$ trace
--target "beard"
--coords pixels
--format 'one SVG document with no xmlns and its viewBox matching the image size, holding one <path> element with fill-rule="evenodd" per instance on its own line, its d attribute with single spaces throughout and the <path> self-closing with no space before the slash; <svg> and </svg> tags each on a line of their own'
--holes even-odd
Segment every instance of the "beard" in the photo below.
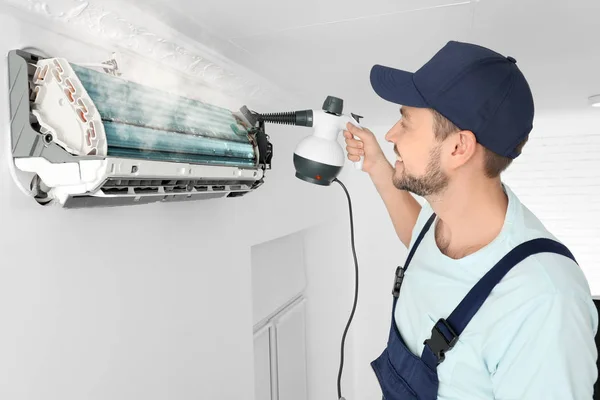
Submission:
<svg viewBox="0 0 600 400">
<path fill-rule="evenodd" d="M 420 177 L 410 174 L 404 166 L 400 177 L 394 174 L 393 179 L 394 186 L 399 189 L 411 192 L 422 197 L 435 195 L 440 193 L 448 186 L 448 177 L 441 169 L 440 163 L 441 155 L 441 146 L 438 146 L 431 152 L 429 161 L 424 175 Z"/>
</svg>

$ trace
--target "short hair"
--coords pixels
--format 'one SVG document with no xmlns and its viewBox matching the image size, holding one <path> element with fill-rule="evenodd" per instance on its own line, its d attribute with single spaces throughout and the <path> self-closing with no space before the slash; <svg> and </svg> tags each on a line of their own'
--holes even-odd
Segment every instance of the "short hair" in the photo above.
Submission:
<svg viewBox="0 0 600 400">
<path fill-rule="evenodd" d="M 513 159 L 498 154 L 484 147 L 484 173 L 489 178 L 495 178 L 505 171 L 512 162 Z M 460 131 L 460 129 L 452 122 L 435 110 L 432 109 L 434 124 L 434 133 L 437 140 L 440 141 L 444 140 L 453 133 Z M 516 148 L 517 153 L 520 154 L 529 137 L 527 136 Z"/>
</svg>

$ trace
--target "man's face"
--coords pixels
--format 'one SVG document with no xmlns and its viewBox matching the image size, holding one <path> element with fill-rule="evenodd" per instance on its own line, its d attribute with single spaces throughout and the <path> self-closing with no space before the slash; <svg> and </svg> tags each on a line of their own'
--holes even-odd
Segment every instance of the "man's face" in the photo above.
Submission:
<svg viewBox="0 0 600 400">
<path fill-rule="evenodd" d="M 386 135 L 386 140 L 394 144 L 394 150 L 397 156 L 397 160 L 395 164 L 395 172 L 393 177 L 394 185 L 399 189 L 409 191 L 419 196 L 429 196 L 438 194 L 444 190 L 448 184 L 448 176 L 442 171 L 441 156 L 442 143 L 436 140 L 434 132 L 434 122 L 433 113 L 428 109 L 403 106 L 401 110 L 402 117 L 390 130 Z"/>
</svg>

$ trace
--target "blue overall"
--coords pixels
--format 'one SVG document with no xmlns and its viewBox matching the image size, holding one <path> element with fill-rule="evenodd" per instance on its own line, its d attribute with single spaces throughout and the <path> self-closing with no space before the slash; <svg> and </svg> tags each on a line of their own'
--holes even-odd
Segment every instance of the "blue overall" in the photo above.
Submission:
<svg viewBox="0 0 600 400">
<path fill-rule="evenodd" d="M 569 250 L 562 244 L 550 239 L 541 238 L 528 241 L 517 246 L 506 255 L 490 270 L 485 274 L 453 311 L 447 319 L 442 318 L 434 325 L 430 338 L 425 341 L 421 357 L 416 356 L 408 349 L 401 336 L 394 319 L 396 305 L 404 275 L 421 241 L 433 223 L 436 215 L 434 213 L 427 222 L 417 238 L 408 255 L 404 268 L 397 267 L 393 291 L 393 299 L 392 322 L 387 347 L 379 357 L 371 363 L 380 385 L 385 400 L 436 400 L 439 383 L 437 373 L 437 366 L 444 361 L 445 353 L 453 347 L 469 322 L 485 301 L 493 289 L 512 268 L 527 257 L 542 252 L 551 252 L 575 259 Z"/>
</svg>

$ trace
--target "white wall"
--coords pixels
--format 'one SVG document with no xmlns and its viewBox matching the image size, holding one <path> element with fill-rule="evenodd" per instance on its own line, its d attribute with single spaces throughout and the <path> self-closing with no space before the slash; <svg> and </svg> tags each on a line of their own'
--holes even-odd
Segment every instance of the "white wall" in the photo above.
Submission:
<svg viewBox="0 0 600 400">
<path fill-rule="evenodd" d="M 68 210 L 41 207 L 18 191 L 9 173 L 6 65 L 3 61 L 0 65 L 0 124 L 3 128 L 0 145 L 0 315 L 0 398 L 16 400 L 142 399 L 248 399 L 253 392 L 252 317 L 250 266 L 250 246 L 310 227 L 328 218 L 346 200 L 331 195 L 332 191 L 302 182 L 293 176 L 292 154 L 295 144 L 309 131 L 281 128 L 269 130 L 274 147 L 273 171 L 267 171 L 266 184 L 256 192 L 243 198 L 176 204 L 161 204 L 112 209 Z M 110 46 L 87 46 L 62 35 L 1 13 L 0 25 L 5 33 L 0 36 L 0 52 L 6 56 L 9 49 L 32 46 L 72 59 L 98 61 L 105 57 Z M 188 90 L 203 93 L 193 82 L 186 82 Z M 165 71 L 160 79 L 174 79 Z"/>
<path fill-rule="evenodd" d="M 569 247 L 577 259 L 588 280 L 593 295 L 600 295 L 600 224 L 600 113 L 600 109 L 591 109 L 578 112 L 544 114 L 536 118 L 531 140 L 524 149 L 524 154 L 506 171 L 505 180 L 524 204 L 531 209 L 546 226 L 552 232 Z"/>
<path fill-rule="evenodd" d="M 351 311 L 354 292 L 354 266 L 350 244 L 350 230 L 346 200 L 341 188 L 337 185 L 330 189 L 337 192 L 330 194 L 338 200 L 338 217 L 320 225 L 304 231 L 305 261 L 307 270 L 308 284 L 306 291 L 307 303 L 307 350 L 309 399 L 337 399 L 337 381 L 340 359 L 340 347 L 342 335 Z M 344 367 L 342 378 L 342 394 L 348 399 L 360 399 L 355 394 L 355 347 L 354 342 L 357 326 L 356 315 L 346 338 Z M 362 304 L 361 293 L 359 293 L 359 308 Z M 348 190 L 354 193 L 355 189 L 349 185 Z"/>
<path fill-rule="evenodd" d="M 337 184 L 328 189 L 329 195 L 337 201 L 337 208 L 326 221 L 316 226 L 252 247 L 252 259 L 254 323 L 260 326 L 275 313 L 279 314 L 282 305 L 301 296 L 305 304 L 306 366 L 307 399 L 336 399 L 337 377 L 340 359 L 340 340 L 352 307 L 354 278 L 354 266 L 351 255 L 349 222 L 345 195 Z M 354 324 L 346 338 L 344 371 L 342 382 L 342 393 L 347 398 L 354 399 Z M 287 360 L 293 364 L 302 365 L 303 360 Z M 281 392 L 278 397 L 285 400 Z"/>
<path fill-rule="evenodd" d="M 559 239 L 563 240 L 574 253 L 588 279 L 593 295 L 600 295 L 600 273 L 598 269 L 600 234 L 600 156 L 600 110 L 584 110 L 578 113 L 540 114 L 536 117 L 534 130 L 522 156 L 517 159 L 505 174 L 503 179 L 521 199 Z M 352 193 L 355 206 L 358 254 L 361 265 L 361 280 L 360 299 L 354 328 L 355 399 L 379 398 L 380 390 L 369 363 L 378 356 L 385 346 L 391 320 L 391 288 L 395 267 L 403 263 L 408 251 L 397 238 L 384 206 L 369 178 L 364 174 L 349 174 L 348 180 L 353 189 Z M 392 144 L 385 144 L 383 138 L 389 126 L 371 128 L 383 145 L 388 158 L 393 159 Z"/>
</svg>

